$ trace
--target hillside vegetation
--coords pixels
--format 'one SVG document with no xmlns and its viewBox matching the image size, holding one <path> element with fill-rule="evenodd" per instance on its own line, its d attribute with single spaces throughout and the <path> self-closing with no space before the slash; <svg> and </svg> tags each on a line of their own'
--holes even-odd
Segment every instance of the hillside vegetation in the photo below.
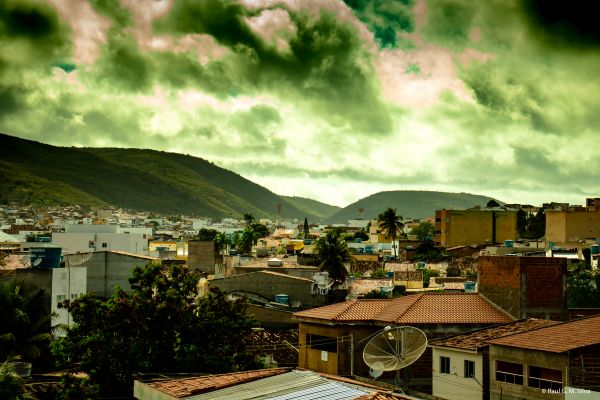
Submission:
<svg viewBox="0 0 600 400">
<path fill-rule="evenodd" d="M 435 210 L 444 209 L 464 209 L 476 206 L 486 207 L 487 202 L 492 198 L 484 196 L 465 193 L 454 193 L 431 191 L 410 191 L 390 191 L 380 192 L 364 198 L 340 210 L 326 219 L 331 223 L 343 223 L 350 219 L 356 219 L 358 215 L 358 208 L 364 208 L 364 219 L 376 219 L 379 214 L 389 207 L 395 208 L 402 217 L 421 218 L 435 215 Z"/>
<path fill-rule="evenodd" d="M 18 201 L 35 205 L 88 205 L 92 206 L 109 205 L 137 210 L 143 210 L 174 214 L 178 213 L 217 218 L 228 217 L 241 218 L 243 213 L 251 213 L 257 218 L 275 218 L 278 214 L 277 205 L 281 203 L 281 217 L 321 221 L 325 215 L 323 210 L 328 206 L 318 202 L 301 204 L 278 195 L 228 170 L 219 167 L 203 159 L 185 155 L 149 150 L 131 149 L 58 147 L 0 134 L 0 202 Z"/>
</svg>

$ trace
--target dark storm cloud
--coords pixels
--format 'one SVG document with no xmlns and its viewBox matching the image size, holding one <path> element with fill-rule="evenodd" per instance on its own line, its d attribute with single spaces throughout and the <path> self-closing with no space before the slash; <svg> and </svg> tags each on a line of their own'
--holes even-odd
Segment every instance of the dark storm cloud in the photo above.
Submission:
<svg viewBox="0 0 600 400">
<path fill-rule="evenodd" d="M 243 18 L 254 15 L 233 1 L 211 0 L 206 2 L 184 1 L 177 2 L 167 16 L 155 22 L 157 32 L 177 34 L 202 33 L 211 35 L 219 43 L 230 49 L 232 53 L 222 62 L 235 62 L 235 67 L 225 71 L 236 75 L 222 76 L 227 81 L 239 81 L 247 91 L 268 90 L 283 96 L 294 96 L 294 101 L 309 98 L 314 110 L 335 125 L 341 126 L 348 124 L 354 126 L 358 133 L 389 133 L 392 127 L 391 120 L 380 97 L 378 85 L 372 74 L 369 56 L 361 43 L 355 28 L 339 20 L 332 14 L 323 12 L 315 19 L 303 14 L 287 10 L 297 32 L 289 41 L 289 52 L 283 52 L 268 45 L 248 27 Z"/>
<path fill-rule="evenodd" d="M 562 46 L 580 48 L 600 48 L 600 24 L 598 18 L 597 3 L 592 1 L 578 0 L 568 2 L 553 0 L 523 0 L 523 9 L 533 31 L 550 46 Z"/>
<path fill-rule="evenodd" d="M 373 33 L 376 41 L 382 48 L 411 48 L 415 46 L 409 40 L 402 37 L 401 34 L 414 32 L 414 17 L 411 10 L 414 4 L 414 0 L 343 0 L 355 13 L 360 20 L 366 24 Z"/>
</svg>

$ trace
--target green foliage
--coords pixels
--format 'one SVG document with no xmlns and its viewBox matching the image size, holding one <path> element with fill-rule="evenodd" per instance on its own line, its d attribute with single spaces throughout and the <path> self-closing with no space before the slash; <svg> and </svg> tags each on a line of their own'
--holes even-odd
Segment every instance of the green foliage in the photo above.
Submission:
<svg viewBox="0 0 600 400">
<path fill-rule="evenodd" d="M 82 378 L 77 377 L 72 374 L 68 373 L 61 377 L 61 379 L 54 397 L 57 400 L 84 400 L 93 399 L 99 397 L 99 387 L 91 383 L 90 379 L 86 377 Z"/>
<path fill-rule="evenodd" d="M 378 268 L 374 270 L 373 270 L 370 275 L 373 278 L 384 278 L 387 276 L 386 272 L 384 268 Z"/>
<path fill-rule="evenodd" d="M 439 276 L 439 271 L 431 269 L 423 269 L 423 287 L 428 289 L 429 285 L 430 277 L 435 277 Z"/>
<path fill-rule="evenodd" d="M 415 249 L 415 253 L 412 258 L 413 261 L 440 261 L 444 260 L 448 258 L 444 253 L 441 248 L 436 247 L 434 242 L 423 242 Z"/>
<path fill-rule="evenodd" d="M 524 239 L 539 239 L 545 236 L 545 214 L 544 210 L 540 209 L 535 215 L 530 215 L 526 214 L 522 209 L 517 212 L 517 231 L 520 237 Z"/>
<path fill-rule="evenodd" d="M 310 236 L 310 231 L 308 221 L 306 217 L 304 220 L 303 229 L 303 233 L 302 231 L 303 238 L 308 239 Z"/>
<path fill-rule="evenodd" d="M 375 290 L 372 290 L 366 294 L 364 296 L 365 299 L 382 299 L 389 298 L 390 296 L 386 294 L 383 293 L 379 290 L 373 289 Z"/>
<path fill-rule="evenodd" d="M 597 270 L 593 270 L 584 262 L 580 262 L 569 269 L 567 277 L 567 306 L 571 308 L 587 308 L 600 307 L 600 274 Z"/>
<path fill-rule="evenodd" d="M 246 226 L 250 226 L 254 221 L 255 219 L 253 215 L 249 213 L 244 213 L 243 218 L 246 224 Z"/>
<path fill-rule="evenodd" d="M 215 240 L 215 239 L 219 233 L 217 230 L 213 229 L 201 228 L 198 233 L 197 239 L 201 241 L 211 241 Z"/>
<path fill-rule="evenodd" d="M 319 262 L 319 266 L 323 271 L 327 271 L 329 275 L 335 282 L 340 283 L 344 282 L 348 276 L 348 271 L 346 268 L 345 264 L 351 262 L 351 257 L 346 243 L 338 232 L 332 231 L 321 237 L 315 242 L 314 250 Z"/>
<path fill-rule="evenodd" d="M 361 229 L 361 230 L 354 233 L 353 238 L 354 240 L 359 239 L 363 241 L 366 241 L 370 239 L 369 236 L 368 232 L 363 229 Z"/>
<path fill-rule="evenodd" d="M 246 340 L 255 322 L 245 315 L 246 305 L 242 300 L 231 302 L 219 290 L 212 290 L 206 297 L 198 298 L 197 287 L 200 275 L 181 265 L 164 266 L 152 263 L 144 267 L 136 267 L 130 280 L 132 291 L 131 295 L 119 289 L 109 298 L 105 300 L 89 295 L 80 298 L 69 306 L 75 324 L 68 332 L 61 345 L 55 347 L 55 351 L 61 351 L 64 362 L 72 367 L 76 365 L 89 375 L 92 384 L 98 385 L 103 396 L 131 395 L 133 374 L 141 371 L 164 372 L 196 372 L 219 373 L 255 367 L 253 357 L 245 352 Z"/>
<path fill-rule="evenodd" d="M 491 199 L 486 203 L 486 207 L 488 208 L 492 208 L 499 207 L 500 205 L 496 200 L 492 199 Z"/>
<path fill-rule="evenodd" d="M 18 357 L 26 361 L 47 361 L 49 353 L 48 347 L 52 338 L 51 329 L 51 316 L 45 306 L 43 289 L 36 289 L 26 290 L 15 282 L 0 285 L 0 360 L 5 360 L 9 358 Z"/>
<path fill-rule="evenodd" d="M 379 226 L 384 233 L 392 239 L 393 243 L 399 235 L 402 235 L 402 230 L 405 225 L 401 222 L 403 218 L 401 215 L 397 215 L 395 209 L 388 207 L 384 212 L 378 215 L 378 220 Z M 393 245 L 393 253 L 394 259 L 397 259 L 397 251 L 395 245 Z"/>
<path fill-rule="evenodd" d="M 435 236 L 435 228 L 433 224 L 427 221 L 419 223 L 419 225 L 411 229 L 409 233 L 411 235 L 415 235 L 417 238 L 417 240 L 424 241 L 432 241 Z"/>
<path fill-rule="evenodd" d="M 0 364 L 0 399 L 7 400 L 16 400 L 21 399 L 20 392 L 20 386 L 22 381 L 13 371 L 10 365 L 6 362 Z"/>
</svg>

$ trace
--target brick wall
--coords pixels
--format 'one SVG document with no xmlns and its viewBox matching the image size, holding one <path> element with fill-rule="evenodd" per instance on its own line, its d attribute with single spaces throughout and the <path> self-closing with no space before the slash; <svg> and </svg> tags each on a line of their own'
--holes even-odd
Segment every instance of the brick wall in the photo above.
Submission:
<svg viewBox="0 0 600 400">
<path fill-rule="evenodd" d="M 512 315 L 513 317 L 518 318 L 520 311 L 520 289 L 521 285 L 520 270 L 520 257 L 481 256 L 478 260 L 477 270 L 478 272 L 478 291 L 485 297 Z"/>
<path fill-rule="evenodd" d="M 569 386 L 588 389 L 595 391 L 600 391 L 600 345 L 594 345 L 573 350 L 569 352 L 568 371 Z"/>
</svg>

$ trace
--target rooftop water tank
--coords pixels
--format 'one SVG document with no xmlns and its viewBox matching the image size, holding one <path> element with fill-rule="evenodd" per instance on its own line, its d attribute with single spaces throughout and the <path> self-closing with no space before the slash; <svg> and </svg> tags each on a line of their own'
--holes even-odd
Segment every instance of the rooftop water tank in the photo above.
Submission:
<svg viewBox="0 0 600 400">
<path fill-rule="evenodd" d="M 30 247 L 29 251 L 31 266 L 32 268 L 43 269 L 59 268 L 60 266 L 62 248 L 49 245 L 42 245 L 35 247 Z"/>
<path fill-rule="evenodd" d="M 282 260 L 281 260 L 277 258 L 272 258 L 267 261 L 267 266 L 272 267 L 281 267 L 283 264 Z"/>
<path fill-rule="evenodd" d="M 592 244 L 590 247 L 591 255 L 600 254 L 600 245 L 596 244 Z"/>
<path fill-rule="evenodd" d="M 464 291 L 467 293 L 472 293 L 476 292 L 476 282 L 469 281 L 465 281 L 464 284 Z"/>
<path fill-rule="evenodd" d="M 288 304 L 289 298 L 290 297 L 286 294 L 279 294 L 275 295 L 275 302 L 281 304 Z"/>
<path fill-rule="evenodd" d="M 505 240 L 504 243 L 504 247 L 508 248 L 512 248 L 514 245 L 514 240 Z"/>
</svg>

